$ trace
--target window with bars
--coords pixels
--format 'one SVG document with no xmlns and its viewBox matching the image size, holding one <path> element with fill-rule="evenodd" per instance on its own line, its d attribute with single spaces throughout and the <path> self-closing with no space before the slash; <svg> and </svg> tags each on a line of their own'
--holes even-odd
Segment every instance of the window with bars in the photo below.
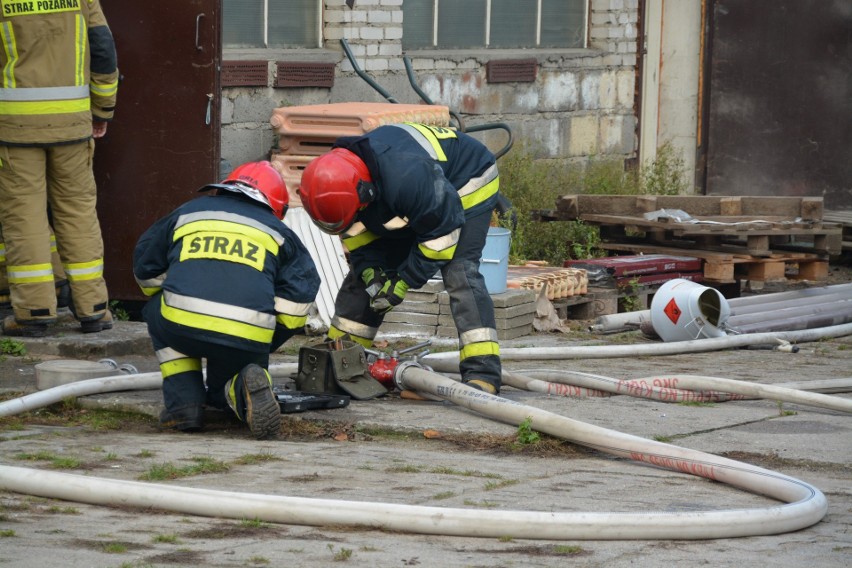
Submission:
<svg viewBox="0 0 852 568">
<path fill-rule="evenodd" d="M 433 48 L 442 49 L 465 49 L 488 48 L 502 49 L 521 48 L 585 48 L 586 36 L 587 0 L 403 0 L 403 49 Z"/>
<path fill-rule="evenodd" d="M 321 46 L 321 20 L 322 0 L 223 0 L 223 48 L 314 48 Z"/>
</svg>

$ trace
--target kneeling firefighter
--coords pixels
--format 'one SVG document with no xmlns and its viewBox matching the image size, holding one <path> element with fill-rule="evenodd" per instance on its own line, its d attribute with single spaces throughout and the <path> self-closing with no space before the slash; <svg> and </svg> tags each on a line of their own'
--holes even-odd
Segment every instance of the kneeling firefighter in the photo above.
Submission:
<svg viewBox="0 0 852 568">
<path fill-rule="evenodd" d="M 475 388 L 493 394 L 500 392 L 501 368 L 493 304 L 478 268 L 493 213 L 499 199 L 499 181 L 495 156 L 485 146 L 469 135 L 446 128 L 407 123 L 382 126 L 358 137 L 338 138 L 331 151 L 312 160 L 304 171 L 299 191 L 304 207 L 316 225 L 327 233 L 340 235 L 350 254 L 351 269 L 337 296 L 329 336 L 333 339 L 347 335 L 365 347 L 370 347 L 387 312 L 401 303 L 410 288 L 419 288 L 439 272 L 450 298 L 451 313 L 458 331 L 462 381 Z"/>
<path fill-rule="evenodd" d="M 160 425 L 184 431 L 199 430 L 203 425 L 203 405 L 232 410 L 259 440 L 276 436 L 280 429 L 280 410 L 268 371 L 269 355 L 305 325 L 309 307 L 318 293 L 320 279 L 313 261 L 297 235 L 281 222 L 290 203 L 284 181 L 268 161 L 241 164 L 221 183 L 204 186 L 199 191 L 215 190 L 213 194 L 191 200 L 156 222 L 140 237 L 134 252 L 134 275 L 143 292 L 151 298 L 143 310 L 163 378 L 164 409 L 160 417 Z M 202 357 L 207 361 L 206 387 L 202 371 Z"/>
</svg>

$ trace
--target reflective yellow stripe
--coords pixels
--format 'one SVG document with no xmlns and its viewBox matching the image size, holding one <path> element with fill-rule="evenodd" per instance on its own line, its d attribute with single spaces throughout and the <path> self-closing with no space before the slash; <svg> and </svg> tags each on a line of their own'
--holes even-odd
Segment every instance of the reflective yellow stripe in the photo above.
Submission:
<svg viewBox="0 0 852 568">
<path fill-rule="evenodd" d="M 332 325 L 326 335 L 331 339 L 336 339 L 343 336 L 348 334 L 352 340 L 366 348 L 372 347 L 372 339 L 357 336 L 351 333 L 345 332 L 337 328 Z"/>
<path fill-rule="evenodd" d="M 454 245 L 445 249 L 437 251 L 427 247 L 423 242 L 417 247 L 424 256 L 432 260 L 451 260 L 454 256 L 455 251 L 458 246 Z"/>
<path fill-rule="evenodd" d="M 378 239 L 379 236 L 369 231 L 364 231 L 364 232 L 355 236 L 343 238 L 342 241 L 346 248 L 350 251 L 356 250 L 356 249 L 366 245 Z"/>
<path fill-rule="evenodd" d="M 9 282 L 15 284 L 46 282 L 53 282 L 54 278 L 51 263 L 45 264 L 23 265 L 14 266 L 10 264 L 7 268 L 7 274 Z"/>
<path fill-rule="evenodd" d="M 273 335 L 273 330 L 255 326 L 233 320 L 195 313 L 167 305 L 164 298 L 161 304 L 161 312 L 164 318 L 175 323 L 191 327 L 244 338 L 262 343 L 270 343 Z"/>
<path fill-rule="evenodd" d="M 94 83 L 94 82 L 90 84 L 90 91 L 94 94 L 100 96 L 111 96 L 117 93 L 118 86 L 118 82 L 106 83 Z"/>
<path fill-rule="evenodd" d="M 298 303 L 279 297 L 275 297 L 274 302 L 275 311 L 282 314 L 287 314 L 295 316 L 307 316 L 310 310 L 312 303 Z"/>
<path fill-rule="evenodd" d="M 465 196 L 461 196 L 462 205 L 465 210 L 469 209 L 485 201 L 497 193 L 499 189 L 499 178 L 496 178 L 477 190 Z"/>
<path fill-rule="evenodd" d="M 85 85 L 85 65 L 86 57 L 87 29 L 85 20 L 81 14 L 77 14 L 75 17 L 76 32 L 75 37 L 75 52 L 76 56 L 75 67 L 75 85 Z"/>
<path fill-rule="evenodd" d="M 479 343 L 475 343 L 464 346 L 460 352 L 460 362 L 470 357 L 494 355 L 498 357 L 500 353 L 499 344 L 492 342 L 483 342 Z"/>
<path fill-rule="evenodd" d="M 74 282 L 97 279 L 102 277 L 104 268 L 103 259 L 97 259 L 92 261 L 83 263 L 63 263 L 63 267 L 69 280 Z"/>
<path fill-rule="evenodd" d="M 203 232 L 210 233 L 218 233 L 223 235 L 233 234 L 242 236 L 258 242 L 264 249 L 270 252 L 273 256 L 277 256 L 279 249 L 278 243 L 272 236 L 265 232 L 256 228 L 239 223 L 219 220 L 200 220 L 186 223 L 175 230 L 173 240 L 176 241 L 190 234 Z"/>
<path fill-rule="evenodd" d="M 16 87 L 16 81 L 14 72 L 18 59 L 17 47 L 13 29 L 10 22 L 3 22 L 0 26 L 0 35 L 2 35 L 3 46 L 7 60 L 3 70 L 3 88 L 12 88 Z"/>
<path fill-rule="evenodd" d="M 447 161 L 447 158 L 440 144 L 439 139 L 457 138 L 455 132 L 448 128 L 434 127 L 416 123 L 405 123 L 409 126 L 420 132 L 429 143 L 434 150 L 437 161 Z"/>
<path fill-rule="evenodd" d="M 5 263 L 6 261 L 6 250 L 5 243 L 0 243 L 0 263 Z"/>
<path fill-rule="evenodd" d="M 187 357 L 181 359 L 165 362 L 160 364 L 160 370 L 163 380 L 174 375 L 186 372 L 196 371 L 200 372 L 202 369 L 201 359 Z"/>
<path fill-rule="evenodd" d="M 144 295 L 149 296 L 149 297 L 154 295 L 159 292 L 162 288 L 160 287 L 143 287 L 139 286 Z"/>
<path fill-rule="evenodd" d="M 23 115 L 66 114 L 90 111 L 90 98 L 60 101 L 0 101 L 0 114 L 24 116 Z"/>
<path fill-rule="evenodd" d="M 289 329 L 298 329 L 304 327 L 307 320 L 307 316 L 294 316 L 283 314 L 278 314 L 276 318 L 277 323 L 281 324 Z"/>
</svg>

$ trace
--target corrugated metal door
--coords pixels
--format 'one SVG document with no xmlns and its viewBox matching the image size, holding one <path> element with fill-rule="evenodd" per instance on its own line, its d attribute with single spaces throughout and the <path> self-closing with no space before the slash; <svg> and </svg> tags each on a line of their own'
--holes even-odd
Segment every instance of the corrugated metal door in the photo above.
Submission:
<svg viewBox="0 0 852 568">
<path fill-rule="evenodd" d="M 714 0 L 709 3 L 711 39 L 706 181 L 706 193 L 718 195 L 824 196 L 826 209 L 852 209 L 852 10 L 848 1 L 805 0 Z"/>
<path fill-rule="evenodd" d="M 221 59 L 219 24 L 219 2 L 215 0 L 148 0 L 142 1 L 100 0 L 116 41 L 121 81 L 115 118 L 109 127 L 107 136 L 96 143 L 95 173 L 98 184 L 98 208 L 105 244 L 105 274 L 111 298 L 119 300 L 143 300 L 132 274 L 132 252 L 139 235 L 154 221 L 194 196 L 196 188 L 219 178 L 219 105 L 218 70 Z"/>
</svg>

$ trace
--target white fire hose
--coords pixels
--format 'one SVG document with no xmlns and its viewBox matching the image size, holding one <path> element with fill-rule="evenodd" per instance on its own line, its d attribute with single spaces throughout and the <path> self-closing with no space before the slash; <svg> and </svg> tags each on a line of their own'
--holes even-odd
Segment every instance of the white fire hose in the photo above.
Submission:
<svg viewBox="0 0 852 568">
<path fill-rule="evenodd" d="M 733 485 L 787 503 L 763 508 L 696 512 L 588 513 L 480 510 L 305 498 L 231 492 L 135 482 L 0 465 L 0 488 L 8 491 L 99 505 L 143 507 L 203 516 L 234 518 L 255 518 L 261 521 L 315 526 L 338 525 L 427 534 L 488 537 L 510 536 L 529 539 L 707 539 L 776 534 L 802 529 L 820 521 L 827 512 L 827 500 L 819 490 L 803 481 L 741 462 L 597 427 L 484 393 L 410 363 L 402 363 L 395 377 L 400 388 L 428 393 L 506 423 L 515 424 L 530 420 L 533 429 L 611 454 Z M 148 373 L 134 378 L 127 375 L 82 381 L 75 387 L 88 394 L 97 382 L 112 390 L 125 390 L 131 383 L 137 388 L 154 388 L 160 385 L 159 373 Z M 31 406 L 9 401 L 0 405 L 0 417 Z M 125 388 L 115 388 L 119 378 Z M 64 390 L 59 400 L 67 396 L 68 389 Z"/>
</svg>

